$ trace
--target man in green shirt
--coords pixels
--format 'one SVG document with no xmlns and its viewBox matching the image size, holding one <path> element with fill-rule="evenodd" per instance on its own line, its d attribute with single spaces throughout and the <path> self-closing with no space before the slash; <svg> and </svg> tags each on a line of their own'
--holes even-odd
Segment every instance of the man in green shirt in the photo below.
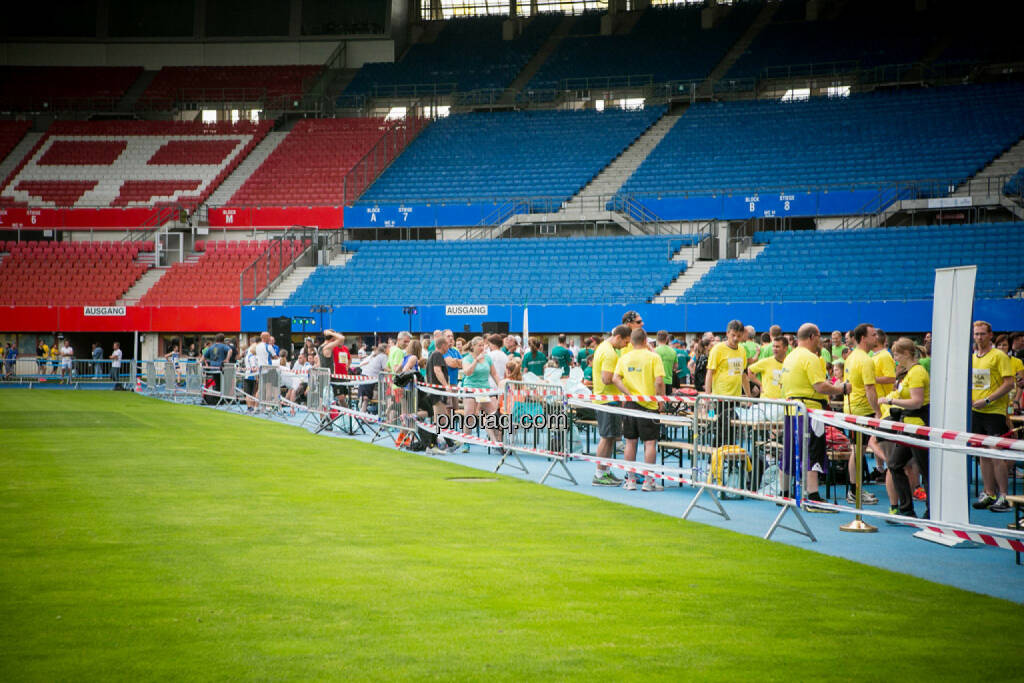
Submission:
<svg viewBox="0 0 1024 683">
<path fill-rule="evenodd" d="M 676 387 L 675 374 L 678 360 L 676 351 L 669 344 L 669 336 L 666 330 L 659 330 L 656 335 L 657 345 L 654 352 L 660 357 L 664 367 L 664 375 L 666 386 Z"/>
<path fill-rule="evenodd" d="M 758 361 L 774 356 L 773 344 L 773 340 L 783 335 L 780 325 L 773 325 L 769 328 L 769 332 L 762 335 L 762 342 L 758 356 Z M 788 341 L 787 346 L 788 349 Z"/>
<path fill-rule="evenodd" d="M 741 344 L 745 351 L 747 358 L 748 364 L 757 359 L 760 348 L 756 340 L 756 333 L 755 328 L 751 325 L 746 325 L 744 329 L 744 340 Z"/>
<path fill-rule="evenodd" d="M 558 362 L 562 370 L 562 376 L 566 378 L 569 374 L 569 370 L 572 363 L 572 355 L 566 346 L 567 339 L 565 333 L 558 335 L 558 343 L 555 347 L 551 349 L 550 357 Z"/>
<path fill-rule="evenodd" d="M 689 352 L 686 347 L 684 342 L 676 339 L 672 343 L 677 355 L 677 379 L 676 386 L 689 383 L 689 375 L 690 373 L 688 365 L 690 358 Z"/>
<path fill-rule="evenodd" d="M 577 362 L 584 372 L 584 380 L 592 380 L 592 364 L 597 344 L 597 339 L 592 337 L 583 340 L 582 347 L 577 355 Z"/>
<path fill-rule="evenodd" d="M 399 333 L 395 344 L 388 353 L 387 370 L 392 373 L 397 372 L 401 367 L 405 354 L 405 349 L 408 345 L 411 339 L 410 333 L 404 331 Z"/>
</svg>

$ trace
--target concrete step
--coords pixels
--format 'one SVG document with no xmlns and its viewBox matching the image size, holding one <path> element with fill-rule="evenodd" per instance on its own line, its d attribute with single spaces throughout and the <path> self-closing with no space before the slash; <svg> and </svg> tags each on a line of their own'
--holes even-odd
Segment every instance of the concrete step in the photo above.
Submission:
<svg viewBox="0 0 1024 683">
<path fill-rule="evenodd" d="M 1011 176 L 1024 166 L 1024 139 L 1021 139 L 1012 146 L 1005 152 L 993 160 L 977 173 L 955 189 L 950 195 L 955 197 L 1001 194 L 1002 188 L 997 180 L 994 185 L 988 180 L 1002 176 Z"/>
<path fill-rule="evenodd" d="M 660 303 L 675 303 L 679 297 L 683 296 L 688 290 L 714 267 L 716 261 L 698 261 L 688 264 L 686 271 L 674 280 L 657 295 L 653 300 Z"/>
<path fill-rule="evenodd" d="M 596 176 L 569 201 L 563 210 L 575 211 L 585 204 L 599 202 L 601 197 L 605 200 L 616 193 L 647 157 L 652 149 L 657 146 L 679 119 L 679 114 L 664 116 L 656 122 L 628 148 L 625 150 Z"/>
<path fill-rule="evenodd" d="M 284 301 L 296 291 L 301 285 L 316 269 L 314 266 L 300 266 L 295 268 L 292 272 L 264 297 L 264 301 L 268 300 L 275 301 Z"/>
<path fill-rule="evenodd" d="M 25 136 L 0 163 L 0 183 L 4 183 L 5 181 L 18 165 L 37 143 L 44 133 L 28 132 Z"/>
<path fill-rule="evenodd" d="M 348 261 L 352 259 L 355 253 L 347 252 L 343 252 L 333 256 L 329 265 L 334 266 L 342 266 L 346 265 Z"/>
<path fill-rule="evenodd" d="M 139 99 L 155 78 L 159 72 L 158 70 L 144 70 L 137 80 L 132 84 L 119 101 L 117 107 L 118 111 L 125 112 L 132 112 Z"/>
<path fill-rule="evenodd" d="M 714 82 L 723 78 L 761 32 L 766 27 L 780 7 L 781 3 L 766 3 L 754 21 L 720 61 L 712 70 L 706 80 L 701 86 L 701 91 L 710 91 Z"/>
<path fill-rule="evenodd" d="M 117 305 L 126 305 L 132 303 L 138 302 L 150 289 L 170 268 L 151 268 L 142 275 L 135 283 L 132 287 L 127 290 L 117 302 Z"/>
<path fill-rule="evenodd" d="M 568 34 L 576 20 L 574 16 L 565 16 L 562 20 L 502 94 L 499 100 L 499 104 L 508 105 L 515 103 L 515 95 L 525 87 L 544 63 L 554 52 L 562 41 Z"/>
<path fill-rule="evenodd" d="M 288 134 L 287 132 L 270 132 L 217 188 L 206 202 L 209 206 L 219 206 L 227 204 L 231 198 L 245 182 L 273 152 Z"/>
</svg>

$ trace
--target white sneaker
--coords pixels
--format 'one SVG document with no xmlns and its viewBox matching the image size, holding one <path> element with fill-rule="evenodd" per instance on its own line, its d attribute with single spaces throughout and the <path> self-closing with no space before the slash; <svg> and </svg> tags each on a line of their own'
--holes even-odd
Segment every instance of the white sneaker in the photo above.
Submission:
<svg viewBox="0 0 1024 683">
<path fill-rule="evenodd" d="M 651 477 L 646 477 L 643 484 L 642 489 L 643 492 L 655 492 L 664 490 L 664 485 L 660 482 Z"/>
<path fill-rule="evenodd" d="M 630 491 L 635 491 L 637 488 L 636 484 L 636 480 L 632 478 L 626 478 L 624 485 L 624 489 Z"/>
</svg>

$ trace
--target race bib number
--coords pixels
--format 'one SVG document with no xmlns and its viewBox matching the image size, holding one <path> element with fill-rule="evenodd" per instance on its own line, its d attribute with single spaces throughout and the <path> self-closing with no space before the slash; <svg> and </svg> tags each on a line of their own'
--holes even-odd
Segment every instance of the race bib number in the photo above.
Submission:
<svg viewBox="0 0 1024 683">
<path fill-rule="evenodd" d="M 972 390 L 982 391 L 990 389 L 991 372 L 988 368 L 972 368 Z"/>
<path fill-rule="evenodd" d="M 782 380 L 784 371 L 781 369 L 777 369 L 772 372 L 773 383 L 777 386 L 781 387 Z"/>
<path fill-rule="evenodd" d="M 734 357 L 728 359 L 728 370 L 729 376 L 737 376 L 742 373 L 744 362 L 744 358 Z"/>
</svg>

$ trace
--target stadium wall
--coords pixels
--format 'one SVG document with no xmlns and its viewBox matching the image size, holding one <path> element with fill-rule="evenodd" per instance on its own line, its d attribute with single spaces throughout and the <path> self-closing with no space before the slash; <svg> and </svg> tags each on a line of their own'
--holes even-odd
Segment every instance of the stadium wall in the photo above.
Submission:
<svg viewBox="0 0 1024 683">
<path fill-rule="evenodd" d="M 197 332 L 233 332 L 239 330 L 239 306 L 123 306 L 123 312 L 116 307 L 105 307 L 107 311 L 88 311 L 83 306 L 17 306 L 13 307 L 0 307 L 0 332 L 35 332 L 50 331 L 73 332 L 162 332 L 192 331 Z"/>
<path fill-rule="evenodd" d="M 868 203 L 890 204 L 897 199 L 895 190 L 891 190 L 891 196 L 882 198 L 878 189 L 860 190 L 753 192 L 730 195 L 679 197 L 649 197 L 636 199 L 661 219 L 668 221 L 680 221 L 708 219 L 737 220 L 765 217 L 842 216 L 860 214 Z M 348 228 L 413 227 L 442 227 L 475 226 L 497 214 L 509 201 L 498 202 L 456 201 L 426 203 L 376 204 L 361 204 L 344 208 L 344 226 Z"/>
<path fill-rule="evenodd" d="M 932 321 L 932 300 L 916 301 L 834 302 L 798 302 L 724 305 L 716 304 L 685 304 L 535 305 L 529 307 L 530 332 L 543 333 L 606 331 L 620 323 L 623 312 L 631 308 L 640 312 L 650 330 L 666 329 L 675 332 L 699 332 L 724 329 L 730 320 L 738 319 L 762 331 L 777 323 L 785 330 L 795 330 L 804 322 L 813 321 L 825 330 L 848 329 L 867 320 L 884 329 L 901 332 L 924 332 L 930 330 Z M 328 312 L 311 312 L 311 306 L 247 306 L 241 308 L 241 329 L 247 331 L 264 330 L 267 318 L 280 316 L 314 318 L 318 323 L 295 332 L 319 331 L 319 327 L 355 331 L 390 331 L 410 329 L 410 316 L 399 306 L 336 305 Z M 485 313 L 474 315 L 448 315 L 446 306 L 417 306 L 411 327 L 417 332 L 445 328 L 460 332 L 468 325 L 471 331 L 480 331 L 484 321 L 508 322 L 510 330 L 522 330 L 523 306 L 488 305 Z M 994 329 L 1016 329 L 1024 317 L 1024 299 L 976 300 L 974 317 L 990 321 Z M 473 302 L 452 302 L 459 305 Z"/>
<path fill-rule="evenodd" d="M 358 68 L 367 62 L 393 62 L 395 58 L 395 43 L 391 38 L 340 40 L 334 39 L 281 40 L 261 39 L 257 42 L 115 42 L 40 43 L 30 42 L 0 42 L 0 65 L 21 66 L 141 66 L 149 70 L 157 70 L 164 66 L 243 66 L 309 64 L 323 64 L 341 42 L 346 42 L 346 68 Z"/>
</svg>

